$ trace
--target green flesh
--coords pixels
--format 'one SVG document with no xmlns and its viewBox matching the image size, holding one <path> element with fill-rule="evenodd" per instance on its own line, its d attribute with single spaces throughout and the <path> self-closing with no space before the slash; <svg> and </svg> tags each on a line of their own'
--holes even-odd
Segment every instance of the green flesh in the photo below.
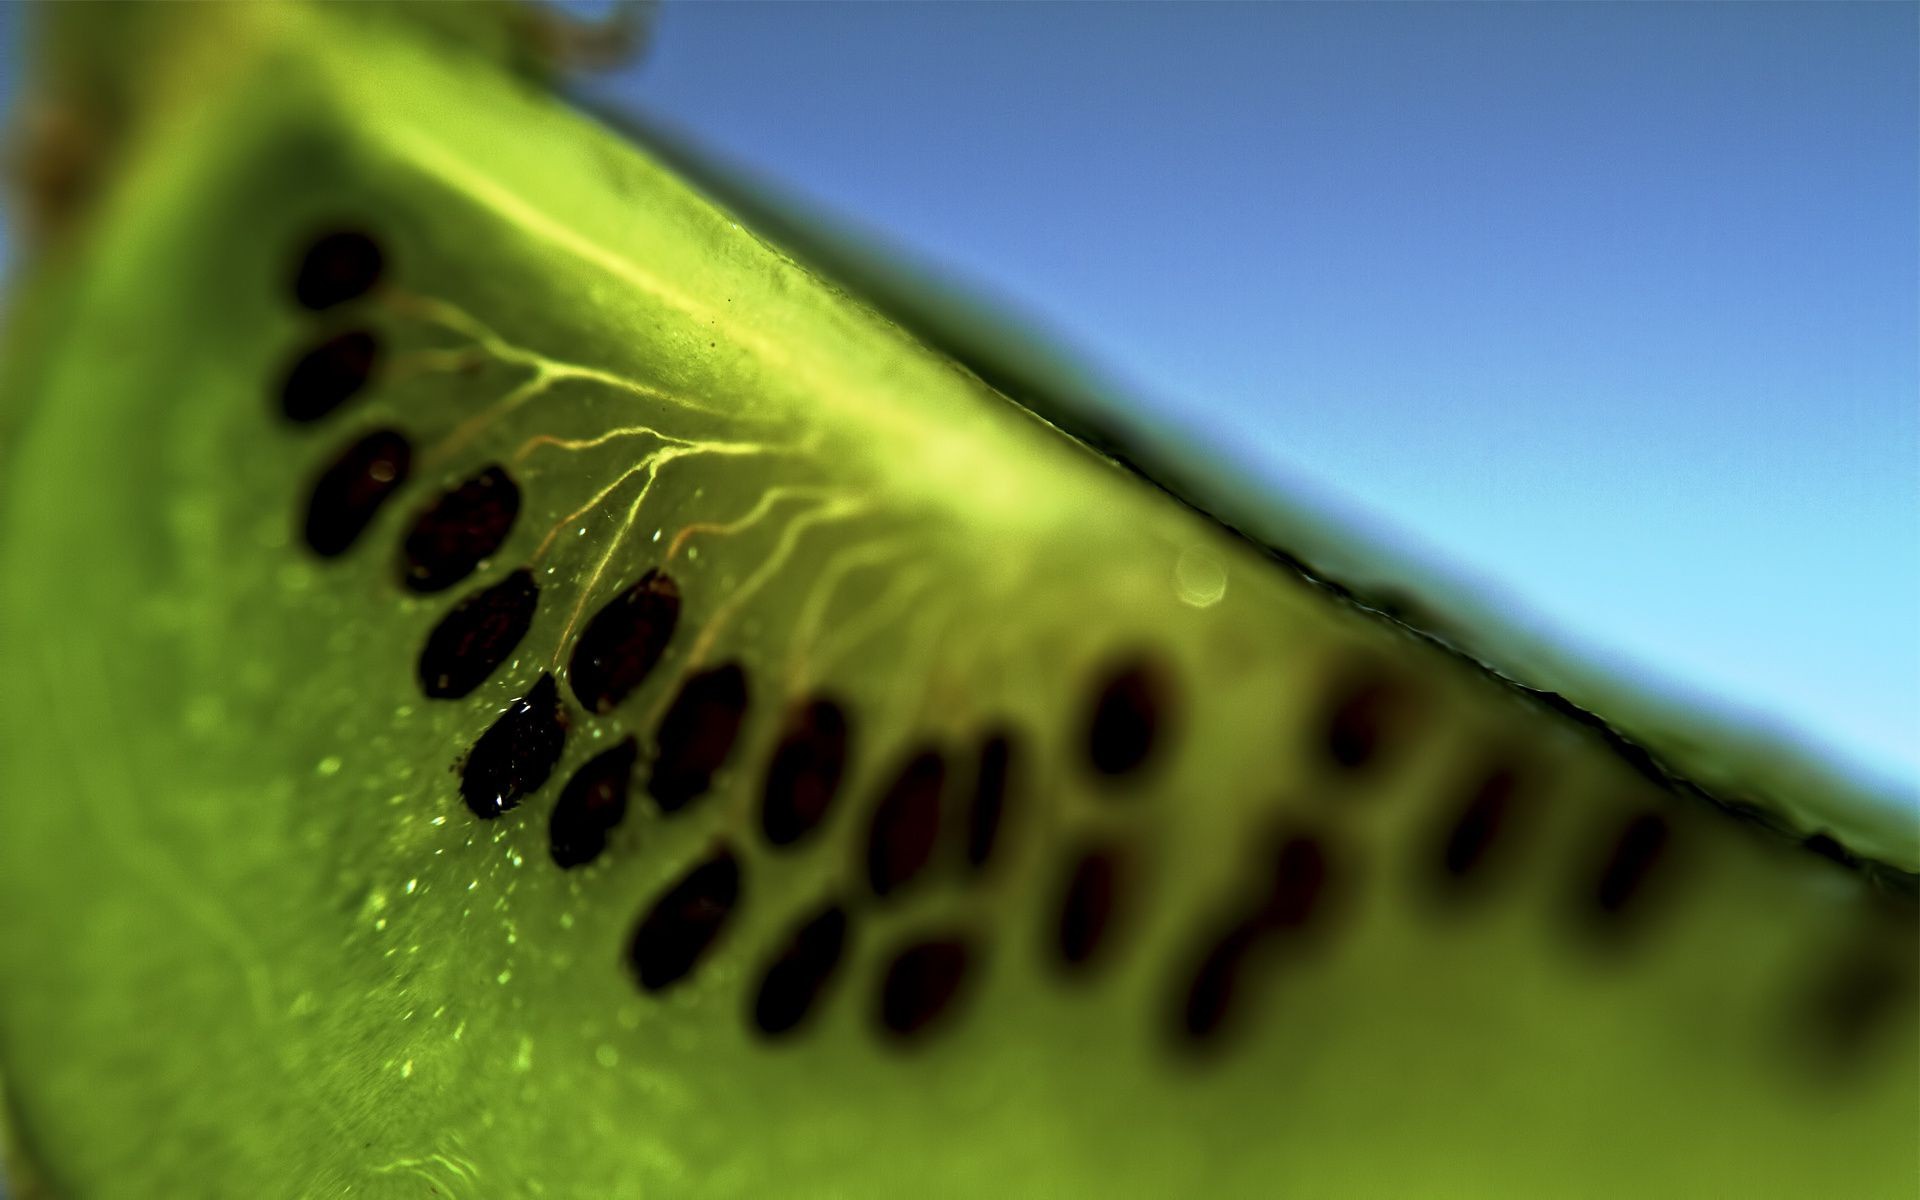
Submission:
<svg viewBox="0 0 1920 1200">
<path fill-rule="evenodd" d="M 179 21 L 164 118 L 145 124 L 10 364 L 0 536 L 0 729 L 0 1053 L 17 1154 L 52 1195 L 678 1196 L 1544 1194 L 1909 1194 L 1919 1174 L 1912 896 L 1641 774 L 1589 729 L 1327 592 L 1023 410 L 753 235 L 637 151 L 484 61 L 370 16 L 220 6 Z M 1316 837 L 1329 869 L 1317 933 L 1248 967 L 1228 1026 L 1198 1046 L 1180 1032 L 1180 999 L 1229 919 L 1264 892 L 1277 838 Z M 679 581 L 683 619 L 659 669 L 612 713 L 584 713 L 565 682 L 571 632 L 648 568 Z M 468 582 L 431 597 L 398 586 L 395 548 L 426 500 L 492 462 L 507 464 L 526 499 L 509 540 Z M 752 695 L 738 742 L 704 798 L 664 816 L 641 790 L 660 713 L 692 671 L 740 662 Z M 851 714 L 853 758 L 829 820 L 812 840 L 778 850 L 759 831 L 764 768 L 793 705 L 825 692 Z M 551 669 L 572 716 L 565 754 L 546 785 L 495 822 L 468 813 L 452 769 L 505 707 Z M 414 669 L 425 636 L 460 597 L 532 561 L 543 594 L 518 652 L 464 700 L 423 699 Z M 709 955 L 673 988 L 643 991 L 625 962 L 633 926 L 661 894 L 723 843 L 742 863 L 742 900 Z M 317 560 L 298 535 L 311 480 L 358 434 L 386 425 L 412 439 L 413 476 L 345 557 Z M 948 754 L 947 823 L 935 865 L 897 896 L 874 899 L 865 875 L 868 814 L 901 763 L 924 745 Z M 801 1032 L 769 1040 L 749 1020 L 758 979 L 795 925 L 832 897 L 853 914 L 847 953 Z M 548 813 L 572 771 L 631 732 L 643 747 L 630 814 L 592 865 L 563 873 L 548 857 Z M 1166 682 L 1165 723 L 1146 768 L 1116 783 L 1087 766 L 1087 710 L 1103 673 L 1140 657 Z M 364 325 L 386 345 L 377 382 L 322 423 L 293 427 L 272 410 L 284 365 L 320 333 Z M 952 934 L 971 945 L 973 969 L 943 1020 L 905 1041 L 878 1026 L 880 980 L 901 945 Z M 289 300 L 290 267 L 313 233 L 343 222 L 375 233 L 389 261 L 375 296 L 316 316 Z M 1077 846 L 1119 847 L 1120 895 L 1098 957 L 1075 973 L 1058 961 L 1059 892 Z M 962 870 L 956 826 L 981 737 L 1007 727 L 1019 750 L 998 856 L 983 874 Z M 1483 776 L 1507 765 L 1522 782 L 1484 871 L 1449 898 L 1434 883 L 1450 825 Z M 1328 754 L 1328 716 L 1357 672 L 1381 672 L 1403 702 L 1370 762 L 1348 770 Z M 1672 838 L 1627 912 L 1609 920 L 1592 899 L 1615 839 L 1643 811 L 1663 817 Z M 1890 999 L 1843 1053 L 1823 994 L 1864 962 L 1891 973 Z M 1879 880 L 1898 883 L 1916 855 L 1896 836 Z"/>
</svg>

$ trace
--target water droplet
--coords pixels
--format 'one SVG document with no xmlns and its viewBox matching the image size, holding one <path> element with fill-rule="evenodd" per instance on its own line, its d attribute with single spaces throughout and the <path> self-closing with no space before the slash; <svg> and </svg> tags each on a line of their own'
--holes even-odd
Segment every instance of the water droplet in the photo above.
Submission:
<svg viewBox="0 0 1920 1200">
<path fill-rule="evenodd" d="M 1227 585 L 1227 574 L 1224 565 L 1205 551 L 1190 547 L 1179 554 L 1174 569 L 1174 582 L 1177 595 L 1182 602 L 1197 608 L 1208 608 L 1219 602 L 1224 596 Z"/>
<path fill-rule="evenodd" d="M 337 756 L 329 756 L 324 758 L 317 764 L 316 771 L 321 777 L 330 777 L 336 774 L 343 766 L 341 758 Z"/>
</svg>

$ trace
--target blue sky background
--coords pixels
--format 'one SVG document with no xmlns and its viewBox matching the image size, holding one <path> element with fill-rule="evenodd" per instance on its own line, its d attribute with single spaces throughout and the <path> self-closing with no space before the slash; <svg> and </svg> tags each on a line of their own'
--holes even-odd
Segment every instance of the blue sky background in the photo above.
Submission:
<svg viewBox="0 0 1920 1200">
<path fill-rule="evenodd" d="M 1908 4 L 1477 5 L 666 4 L 647 61 L 597 85 L 720 153 L 1014 303 L 1206 440 L 1494 588 L 1593 658 L 1657 686 L 1699 691 L 1797 728 L 1845 759 L 1912 790 L 1920 778 L 1920 6 Z"/>
</svg>

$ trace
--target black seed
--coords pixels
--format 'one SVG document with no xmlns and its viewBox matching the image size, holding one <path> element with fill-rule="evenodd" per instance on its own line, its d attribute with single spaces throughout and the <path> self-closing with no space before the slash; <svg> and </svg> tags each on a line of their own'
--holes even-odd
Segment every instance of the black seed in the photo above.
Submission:
<svg viewBox="0 0 1920 1200">
<path fill-rule="evenodd" d="M 1320 842 L 1309 836 L 1297 836 L 1284 841 L 1277 855 L 1269 893 L 1257 917 L 1262 930 L 1274 932 L 1290 932 L 1305 929 L 1320 907 L 1328 876 L 1326 854 Z"/>
<path fill-rule="evenodd" d="M 286 418 L 297 423 L 310 423 L 327 416 L 362 389 L 368 382 L 378 357 L 378 344 L 372 333 L 364 330 L 353 330 L 328 338 L 304 352 L 287 371 L 280 390 L 280 408 Z"/>
<path fill-rule="evenodd" d="M 404 436 L 388 428 L 369 433 L 350 445 L 322 473 L 311 490 L 304 525 L 304 537 L 311 550 L 324 557 L 336 557 L 350 548 L 387 499 L 405 482 L 410 464 L 411 448 Z"/>
<path fill-rule="evenodd" d="M 1006 734 L 995 734 L 982 744 L 976 775 L 971 807 L 968 815 L 966 855 L 968 863 L 976 869 L 984 866 L 991 858 L 1004 814 L 1005 798 L 1011 772 L 1011 742 Z"/>
<path fill-rule="evenodd" d="M 1366 681 L 1349 689 L 1336 706 L 1327 727 L 1326 744 L 1329 755 L 1340 768 L 1356 771 L 1374 760 L 1391 731 L 1397 708 L 1394 690 L 1378 679 Z"/>
<path fill-rule="evenodd" d="M 1885 954 L 1855 954 L 1842 961 L 1838 969 L 1825 972 L 1808 1005 L 1813 1046 L 1828 1067 L 1847 1067 L 1862 1060 L 1875 1039 L 1901 1009 L 1911 1005 L 1913 971 L 1909 946 L 1904 951 L 1909 961 L 1904 965 Z"/>
<path fill-rule="evenodd" d="M 1464 879 L 1481 865 L 1507 817 L 1517 782 L 1513 771 L 1502 769 L 1493 772 L 1483 780 L 1448 832 L 1441 861 L 1445 876 L 1453 880 Z"/>
<path fill-rule="evenodd" d="M 1182 1032 L 1189 1038 L 1198 1041 L 1212 1038 L 1223 1028 L 1230 1015 L 1245 972 L 1247 957 L 1259 938 L 1259 929 L 1250 922 L 1235 923 L 1215 944 L 1197 968 L 1184 994 L 1179 1015 Z"/>
<path fill-rule="evenodd" d="M 837 794 L 848 755 L 849 729 L 844 711 L 832 700 L 818 699 L 796 711 L 769 764 L 763 795 L 762 824 L 768 840 L 776 846 L 791 845 L 815 829 L 825 818 Z"/>
<path fill-rule="evenodd" d="M 466 696 L 487 679 L 513 652 L 530 627 L 537 606 L 539 591 L 529 570 L 518 569 L 494 585 L 471 593 L 454 606 L 430 632 L 418 661 L 418 677 L 425 696 L 447 700 Z"/>
<path fill-rule="evenodd" d="M 494 464 L 436 498 L 416 517 L 402 547 L 401 578 L 406 587 L 417 593 L 435 593 L 459 582 L 473 572 L 480 563 L 499 549 L 513 528 L 521 502 L 520 490 L 502 468 Z"/>
<path fill-rule="evenodd" d="M 590 863 L 605 849 L 608 834 L 619 825 L 626 813 L 629 782 L 637 756 L 637 743 L 630 737 L 598 755 L 579 768 L 563 788 L 550 820 L 550 852 L 555 863 L 563 869 Z"/>
<path fill-rule="evenodd" d="M 629 960 L 643 988 L 657 992 L 689 974 L 721 934 L 739 899 L 741 886 L 740 868 L 730 851 L 723 848 L 713 857 L 692 869 L 654 904 L 633 932 L 629 948 Z"/>
<path fill-rule="evenodd" d="M 1803 848 L 1819 856 L 1845 867 L 1852 867 L 1855 862 L 1854 856 L 1835 838 L 1825 833 L 1818 833 L 1804 839 L 1801 844 Z"/>
<path fill-rule="evenodd" d="M 590 712 L 610 712 L 647 678 L 662 656 L 675 630 L 681 606 L 680 593 L 672 578 L 656 570 L 649 570 L 635 583 L 606 604 L 588 623 L 574 646 L 568 674 L 576 696 Z"/>
<path fill-rule="evenodd" d="M 1057 948 L 1063 962 L 1070 966 L 1084 966 L 1097 953 L 1111 924 L 1119 892 L 1120 868 L 1114 855 L 1102 850 L 1093 850 L 1081 855 L 1068 878 L 1059 907 Z"/>
<path fill-rule="evenodd" d="M 929 862 L 937 842 L 945 767 L 944 759 L 936 751 L 926 750 L 915 755 L 895 778 L 874 811 L 868 838 L 867 861 L 870 885 L 877 896 L 887 896 L 917 876 Z"/>
<path fill-rule="evenodd" d="M 469 809 L 481 819 L 494 819 L 517 805 L 527 795 L 539 789 L 549 777 L 564 748 L 567 723 L 552 677 L 545 673 L 525 696 L 515 701 L 477 740 L 461 770 L 461 794 Z"/>
<path fill-rule="evenodd" d="M 1179 1029 L 1196 1044 L 1215 1037 L 1230 1019 L 1238 992 L 1245 987 L 1250 958 L 1256 953 L 1297 952 L 1316 923 L 1323 924 L 1329 878 L 1328 858 L 1321 842 L 1312 836 L 1298 835 L 1286 838 L 1277 850 L 1268 893 L 1250 910 L 1233 920 L 1214 942 L 1188 982 L 1180 1000 Z"/>
<path fill-rule="evenodd" d="M 916 944 L 899 953 L 889 965 L 882 987 L 879 1015 L 882 1024 L 892 1035 L 912 1037 L 927 1033 L 951 1008 L 965 980 L 970 956 L 966 946 L 957 940 L 937 940 Z"/>
<path fill-rule="evenodd" d="M 724 763 L 736 740 L 747 705 L 747 687 L 744 672 L 737 664 L 726 664 L 689 677 L 661 721 L 657 735 L 658 752 L 649 781 L 649 791 L 665 812 L 681 810 L 710 787 L 712 774 Z"/>
<path fill-rule="evenodd" d="M 1115 776 L 1132 772 L 1146 763 L 1159 736 L 1165 702 L 1164 690 L 1156 674 L 1143 663 L 1130 663 L 1110 673 L 1098 688 L 1087 727 L 1086 744 L 1089 761 L 1099 774 Z"/>
<path fill-rule="evenodd" d="M 1664 818 L 1652 813 L 1643 813 L 1633 819 L 1625 828 L 1614 846 L 1598 882 L 1593 898 L 1601 913 L 1608 916 L 1620 915 L 1642 890 L 1651 869 L 1661 857 L 1669 839 L 1669 827 Z"/>
<path fill-rule="evenodd" d="M 841 960 L 846 940 L 848 921 L 845 911 L 835 904 L 803 924 L 766 971 L 755 1000 L 753 1019 L 758 1028 L 771 1036 L 792 1032 L 804 1021 Z"/>
<path fill-rule="evenodd" d="M 379 281 L 385 257 L 371 237 L 358 231 L 339 231 L 319 237 L 305 252 L 294 279 L 294 296 L 300 305 L 311 310 L 322 310 L 364 295 Z"/>
</svg>

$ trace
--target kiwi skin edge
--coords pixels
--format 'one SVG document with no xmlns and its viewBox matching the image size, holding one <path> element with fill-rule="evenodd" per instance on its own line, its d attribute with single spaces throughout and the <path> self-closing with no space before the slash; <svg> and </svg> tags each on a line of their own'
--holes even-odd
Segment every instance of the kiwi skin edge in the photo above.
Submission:
<svg viewBox="0 0 1920 1200">
<path fill-rule="evenodd" d="M 33 915 L 0 928 L 0 1050 L 15 1127 L 54 1194 L 735 1195 L 1029 1192 L 1164 1195 L 1200 1179 L 1221 1191 L 1903 1193 L 1914 1179 L 1912 848 L 1876 826 L 1823 838 L 1822 796 L 1796 793 L 1729 820 L 1747 801 L 1573 705 L 1511 685 L 1438 643 L 1157 491 L 788 258 L 645 156 L 502 73 L 482 49 L 388 13 L 286 5 L 146 17 L 161 52 L 113 85 L 130 113 L 92 200 L 43 261 L 10 342 L 0 529 L 0 658 L 17 672 L 0 713 L 0 910 Z M 497 460 L 524 492 L 511 535 L 465 582 L 423 597 L 400 584 L 396 549 L 422 505 Z M 605 713 L 571 691 L 570 647 L 608 600 L 664 562 L 684 606 L 658 665 Z M 464 596 L 532 563 L 540 597 L 522 642 L 466 697 L 421 695 L 421 646 Z M 828 692 L 847 713 L 847 761 L 827 817 L 787 849 L 760 835 L 766 769 L 801 699 Z M 403 431 L 414 449 L 406 477 L 342 554 L 321 561 L 300 540 L 308 489 L 344 446 L 380 427 Z M 479 738 L 550 673 L 564 735 L 549 774 L 493 819 L 475 818 L 458 787 Z M 746 704 L 704 791 L 670 811 L 650 791 L 662 722 L 693 677 L 739 662 Z M 276 419 L 274 391 L 298 348 L 364 322 L 393 368 L 310 429 Z M 562 869 L 549 854 L 553 809 L 576 771 L 628 735 L 641 745 L 623 816 L 591 863 Z M 750 1023 L 758 983 L 828 901 L 847 910 L 845 943 L 800 1032 L 775 1041 Z M 374 232 L 388 260 L 378 289 L 317 314 L 287 300 L 289 264 L 317 232 L 350 217 Z M 727 915 L 685 973 L 651 990 L 627 959 L 638 925 L 724 847 L 738 871 L 714 870 L 694 910 Z M 942 757 L 938 837 L 903 883 L 875 895 L 873 822 L 891 796 L 909 819 L 926 807 L 908 768 L 923 751 Z M 977 746 L 995 728 L 1015 734 L 999 845 L 977 872 L 948 835 L 972 792 Z M 1460 821 L 1509 770 L 1512 798 L 1465 875 Z M 1200 978 L 1233 982 L 1217 1031 L 1195 1046 L 1179 1017 Z M 609 507 L 560 525 L 605 485 L 651 461 Z M 913 864 L 920 825 L 879 841 L 890 869 Z M 515 408 L 500 404 L 543 371 L 554 381 Z M 949 1008 L 927 1007 L 961 961 Z"/>
</svg>

